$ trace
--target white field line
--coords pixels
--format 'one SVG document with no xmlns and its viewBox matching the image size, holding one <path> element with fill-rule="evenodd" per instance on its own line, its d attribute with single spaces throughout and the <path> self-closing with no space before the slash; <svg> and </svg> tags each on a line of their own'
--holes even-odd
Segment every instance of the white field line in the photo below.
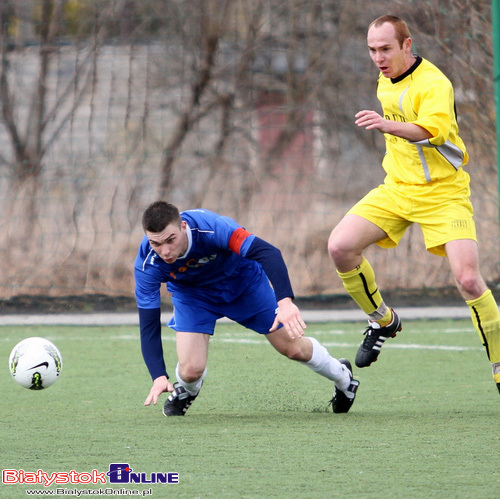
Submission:
<svg viewBox="0 0 500 499">
<path fill-rule="evenodd" d="M 79 326 L 134 325 L 138 325 L 138 314 L 134 312 L 122 313 L 112 313 L 78 314 L 36 314 L 0 315 L 0 326 L 19 325 L 70 325 Z M 468 307 L 464 305 L 463 307 L 404 307 L 398 308 L 398 313 L 403 320 L 426 319 L 444 319 L 449 318 L 453 319 L 470 318 L 470 313 Z M 337 322 L 366 321 L 366 315 L 360 310 L 355 309 L 351 310 L 302 310 L 302 315 L 306 323 Z M 167 323 L 172 314 L 165 311 L 162 315 L 162 322 Z M 227 319 L 221 319 L 219 323 L 232 323 Z"/>
<path fill-rule="evenodd" d="M 473 347 L 453 345 L 438 345 L 386 343 L 383 348 L 388 349 L 414 350 L 455 351 L 484 351 L 482 346 Z M 212 343 L 223 343 L 253 345 L 269 345 L 264 337 L 260 336 L 256 336 L 255 338 L 245 337 L 238 333 L 232 335 L 229 333 L 223 333 L 218 338 L 216 332 L 214 336 L 211 340 Z M 97 341 L 94 335 L 75 336 L 71 337 L 52 335 L 47 338 L 54 342 L 75 341 Z M 328 348 L 358 348 L 360 343 L 356 343 L 321 340 L 321 344 Z M 127 334 L 125 335 L 111 335 L 106 337 L 107 340 L 130 341 L 140 342 L 139 334 Z M 174 336 L 164 336 L 161 341 L 171 343 L 176 341 Z M 0 340 L 2 342 L 13 342 L 14 340 L 5 335 Z M 455 333 L 469 333 L 469 330 L 460 330 L 456 329 Z M 335 335 L 344 333 L 336 331 Z M 314 333 L 310 336 L 315 336 Z"/>
<path fill-rule="evenodd" d="M 98 313 L 100 314 L 14 315 L 0 315 L 0 331 L 2 326 L 17 325 L 32 326 L 122 326 L 138 326 L 138 315 L 134 313 Z M 326 341 L 325 335 L 342 335 L 346 332 L 341 329 L 337 329 L 325 331 L 314 331 L 314 322 L 319 323 L 323 322 L 362 321 L 364 325 L 366 318 L 362 312 L 353 310 L 335 311 L 306 311 L 302 312 L 305 320 L 311 323 L 307 334 L 318 337 L 323 345 L 327 347 L 357 348 L 362 340 L 361 334 L 359 342 L 355 343 Z M 470 317 L 467 307 L 452 307 L 450 308 L 421 308 L 401 309 L 401 315 L 407 319 L 430 318 L 466 318 Z M 256 333 L 251 333 L 252 337 L 246 337 L 241 333 L 216 332 L 212 340 L 216 342 L 255 345 L 267 345 L 267 341 Z M 402 349 L 413 349 L 451 351 L 483 351 L 483 346 L 469 347 L 449 345 L 402 344 L 389 342 L 385 344 L 383 348 Z M 472 325 L 466 328 L 450 328 L 439 331 L 439 334 L 455 334 L 470 333 L 475 334 Z M 139 334 L 135 334 L 110 336 L 106 339 L 139 341 Z M 59 337 L 50 337 L 55 341 L 64 341 L 74 339 L 79 341 L 88 339 L 95 342 L 95 337 L 92 335 L 75 338 Z M 171 313 L 162 313 L 162 323 L 165 324 L 170 319 Z M 174 342 L 175 338 L 173 334 L 163 336 L 163 341 Z M 6 334 L 1 336 L 0 341 L 11 341 Z M 232 323 L 232 321 L 221 318 L 220 323 Z"/>
</svg>

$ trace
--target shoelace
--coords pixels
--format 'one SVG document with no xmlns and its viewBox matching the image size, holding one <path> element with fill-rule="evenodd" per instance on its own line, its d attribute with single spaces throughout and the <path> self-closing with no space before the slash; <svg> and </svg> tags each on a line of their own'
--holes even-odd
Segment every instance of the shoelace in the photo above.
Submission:
<svg viewBox="0 0 500 499">
<path fill-rule="evenodd" d="M 367 347 L 372 348 L 378 339 L 378 335 L 379 337 L 381 335 L 373 334 L 376 330 L 376 329 L 369 325 L 364 332 L 365 338 L 363 344 L 363 346 Z"/>
</svg>

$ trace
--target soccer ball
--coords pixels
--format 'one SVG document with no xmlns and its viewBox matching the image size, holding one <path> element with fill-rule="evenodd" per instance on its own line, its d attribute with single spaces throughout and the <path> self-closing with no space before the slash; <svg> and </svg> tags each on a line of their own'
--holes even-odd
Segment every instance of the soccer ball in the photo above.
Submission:
<svg viewBox="0 0 500 499">
<path fill-rule="evenodd" d="M 39 337 L 30 337 L 19 342 L 12 350 L 9 359 L 9 368 L 12 376 L 17 383 L 26 388 L 34 390 L 41 390 L 49 387 L 57 380 L 61 372 L 63 364 L 61 354 L 55 345 L 47 339 Z"/>
</svg>

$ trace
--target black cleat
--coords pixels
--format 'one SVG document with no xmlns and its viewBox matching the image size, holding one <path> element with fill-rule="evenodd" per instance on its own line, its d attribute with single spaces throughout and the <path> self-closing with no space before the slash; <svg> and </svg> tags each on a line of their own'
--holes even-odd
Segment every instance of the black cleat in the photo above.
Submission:
<svg viewBox="0 0 500 499">
<path fill-rule="evenodd" d="M 347 413 L 350 409 L 355 400 L 356 392 L 359 386 L 360 382 L 354 379 L 352 374 L 352 370 L 351 363 L 346 359 L 339 359 L 339 362 L 345 366 L 349 373 L 350 378 L 350 382 L 349 386 L 346 391 L 341 391 L 336 385 L 334 395 L 331 401 L 332 408 L 334 413 Z"/>
<path fill-rule="evenodd" d="M 497 387 L 497 388 L 500 394 L 500 383 L 496 383 Z"/>
<path fill-rule="evenodd" d="M 187 410 L 198 395 L 190 395 L 180 384 L 176 383 L 174 385 L 174 389 L 167 399 L 164 405 L 163 412 L 164 416 L 168 417 L 171 416 L 184 416 Z"/>
<path fill-rule="evenodd" d="M 370 321 L 370 324 L 364 332 L 365 338 L 358 350 L 355 360 L 356 366 L 360 368 L 370 366 L 372 362 L 376 361 L 384 342 L 391 337 L 395 337 L 397 332 L 401 331 L 402 327 L 401 321 L 395 311 L 391 309 L 393 317 L 391 323 L 383 327 L 377 327 L 378 324 Z"/>
</svg>

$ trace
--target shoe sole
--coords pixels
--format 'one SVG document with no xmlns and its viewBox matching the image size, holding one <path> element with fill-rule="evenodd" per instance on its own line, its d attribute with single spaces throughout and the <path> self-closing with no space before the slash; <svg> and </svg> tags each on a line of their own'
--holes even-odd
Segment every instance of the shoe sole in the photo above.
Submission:
<svg viewBox="0 0 500 499">
<path fill-rule="evenodd" d="M 163 414 L 166 417 L 175 417 L 184 416 L 185 414 L 186 413 L 178 414 L 166 414 L 164 411 Z"/>
</svg>

